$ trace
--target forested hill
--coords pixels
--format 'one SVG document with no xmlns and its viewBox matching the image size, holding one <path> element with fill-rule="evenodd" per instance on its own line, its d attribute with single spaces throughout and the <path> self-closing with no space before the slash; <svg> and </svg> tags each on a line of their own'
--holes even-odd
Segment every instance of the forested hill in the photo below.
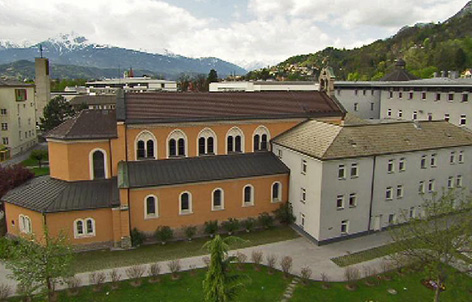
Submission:
<svg viewBox="0 0 472 302">
<path fill-rule="evenodd" d="M 467 68 L 472 68 L 472 0 L 461 11 L 443 23 L 418 24 L 412 27 L 404 27 L 396 35 L 384 40 L 378 40 L 368 45 L 358 48 L 348 50 L 329 47 L 321 51 L 311 54 L 294 56 L 269 69 L 279 77 L 292 80 L 303 79 L 303 75 L 299 70 L 301 66 L 316 70 L 328 64 L 332 67 L 338 80 L 378 80 L 393 69 L 396 59 L 403 58 L 406 62 L 406 69 L 418 77 L 425 78 L 431 77 L 435 71 L 450 70 L 463 71 Z"/>
</svg>

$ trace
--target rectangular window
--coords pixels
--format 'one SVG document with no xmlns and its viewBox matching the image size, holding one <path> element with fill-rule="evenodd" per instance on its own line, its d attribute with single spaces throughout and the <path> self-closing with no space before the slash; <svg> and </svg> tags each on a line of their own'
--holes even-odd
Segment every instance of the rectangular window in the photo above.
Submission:
<svg viewBox="0 0 472 302">
<path fill-rule="evenodd" d="M 389 97 L 390 99 L 393 98 L 393 91 L 389 91 Z"/>
<path fill-rule="evenodd" d="M 417 120 L 418 116 L 418 112 L 417 111 L 413 111 L 412 118 L 413 120 Z"/>
<path fill-rule="evenodd" d="M 345 165 L 339 165 L 338 170 L 338 179 L 345 179 Z"/>
<path fill-rule="evenodd" d="M 462 175 L 457 175 L 456 180 L 456 187 L 462 187 L 462 179 L 463 181 Z"/>
<path fill-rule="evenodd" d="M 301 165 L 301 172 L 302 174 L 306 174 L 307 170 L 307 164 L 306 160 L 302 160 Z"/>
<path fill-rule="evenodd" d="M 430 163 L 431 167 L 435 167 L 437 166 L 436 163 L 436 154 L 432 154 L 430 159 Z"/>
<path fill-rule="evenodd" d="M 403 198 L 404 192 L 403 185 L 398 185 L 396 191 L 396 195 L 397 199 Z"/>
<path fill-rule="evenodd" d="M 450 116 L 447 112 L 444 116 L 444 120 L 448 122 L 449 122 L 450 118 Z"/>
<path fill-rule="evenodd" d="M 464 114 L 463 113 L 460 117 L 460 125 L 466 125 L 466 115 Z"/>
<path fill-rule="evenodd" d="M 343 220 L 341 223 L 341 233 L 343 234 L 347 234 L 348 232 L 349 225 L 349 221 L 347 220 Z"/>
<path fill-rule="evenodd" d="M 409 92 L 409 97 L 410 101 L 412 98 L 413 100 L 414 92 Z"/>
<path fill-rule="evenodd" d="M 402 114 L 402 110 L 398 110 L 398 118 L 402 118 L 403 112 Z"/>
<path fill-rule="evenodd" d="M 455 153 L 453 150 L 450 154 L 450 164 L 455 164 Z"/>
<path fill-rule="evenodd" d="M 387 171 L 389 173 L 393 173 L 394 171 L 394 160 L 388 160 Z"/>
<path fill-rule="evenodd" d="M 425 169 L 426 167 L 426 155 L 423 155 L 421 158 L 421 164 L 420 164 L 422 169 Z"/>
<path fill-rule="evenodd" d="M 8 137 L 4 137 L 3 136 L 2 141 L 4 145 L 8 145 L 9 143 Z"/>
<path fill-rule="evenodd" d="M 374 111 L 374 104 L 372 101 L 370 104 L 370 110 L 373 111 Z"/>
<path fill-rule="evenodd" d="M 452 102 L 454 99 L 454 94 L 453 93 L 449 93 L 448 96 L 448 101 Z"/>
<path fill-rule="evenodd" d="M 414 218 L 415 214 L 415 208 L 413 207 L 411 207 L 409 213 L 409 218 Z"/>
<path fill-rule="evenodd" d="M 306 201 L 306 192 L 305 188 L 301 188 L 301 192 L 300 201 L 303 203 L 307 202 Z"/>
<path fill-rule="evenodd" d="M 281 149 L 278 149 L 277 152 L 277 156 L 279 159 L 283 159 L 282 158 L 283 153 Z"/>
<path fill-rule="evenodd" d="M 426 100 L 426 92 L 422 92 L 421 96 L 422 100 Z"/>
<path fill-rule="evenodd" d="M 420 194 L 424 194 L 425 192 L 425 183 L 424 181 L 420 181 L 419 183 L 418 192 Z"/>
<path fill-rule="evenodd" d="M 392 113 L 392 111 L 393 110 L 389 109 L 387 111 L 387 116 L 390 117 L 391 117 Z"/>
<path fill-rule="evenodd" d="M 0 114 L 2 115 L 6 115 L 7 113 L 7 109 L 0 109 Z"/>
<path fill-rule="evenodd" d="M 27 93 L 26 89 L 15 89 L 15 97 L 16 101 L 26 101 L 27 99 Z"/>
<path fill-rule="evenodd" d="M 436 180 L 433 179 L 429 180 L 428 185 L 428 192 L 434 192 L 435 188 L 435 181 Z"/>
<path fill-rule="evenodd" d="M 462 96 L 462 102 L 468 102 L 468 94 L 466 93 L 465 92 Z"/>
<path fill-rule="evenodd" d="M 405 158 L 401 158 L 399 161 L 399 166 L 398 168 L 400 172 L 402 172 L 406 170 L 406 160 Z"/>
<path fill-rule="evenodd" d="M 354 111 L 358 111 L 358 103 L 354 103 Z"/>
<path fill-rule="evenodd" d="M 344 195 L 337 195 L 336 203 L 337 209 L 343 209 L 344 207 Z"/>
<path fill-rule="evenodd" d="M 458 158 L 458 163 L 462 164 L 463 162 L 464 164 L 464 153 L 463 151 L 459 151 Z"/>
<path fill-rule="evenodd" d="M 447 185 L 448 189 L 450 189 L 454 187 L 454 178 L 453 176 L 449 176 L 448 179 Z"/>
<path fill-rule="evenodd" d="M 351 166 L 351 178 L 355 178 L 358 177 L 358 164 L 356 163 L 352 163 Z"/>
<path fill-rule="evenodd" d="M 388 223 L 389 225 L 393 225 L 395 222 L 395 214 L 389 214 Z"/>
<path fill-rule="evenodd" d="M 436 99 L 434 100 L 439 101 L 440 101 L 441 97 L 441 94 L 440 93 L 436 93 Z"/>
<path fill-rule="evenodd" d="M 1 130 L 6 131 L 8 130 L 8 124 L 6 123 L 1 123 Z"/>
<path fill-rule="evenodd" d="M 392 187 L 388 187 L 386 188 L 386 192 L 385 194 L 386 200 L 392 200 Z"/>
<path fill-rule="evenodd" d="M 403 93 L 401 92 L 399 92 L 399 99 L 402 99 Z"/>
<path fill-rule="evenodd" d="M 349 206 L 352 207 L 356 207 L 357 205 L 357 194 L 355 193 L 351 193 L 349 196 Z"/>
</svg>

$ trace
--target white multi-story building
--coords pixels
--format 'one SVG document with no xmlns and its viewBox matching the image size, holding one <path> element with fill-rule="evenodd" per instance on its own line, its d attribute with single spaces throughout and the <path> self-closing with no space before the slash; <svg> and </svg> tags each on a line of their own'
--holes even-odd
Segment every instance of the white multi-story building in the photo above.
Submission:
<svg viewBox="0 0 472 302">
<path fill-rule="evenodd" d="M 149 77 L 126 77 L 128 78 L 112 79 L 104 79 L 106 80 L 87 82 L 86 85 L 87 89 L 90 94 L 115 94 L 118 89 L 122 89 L 126 92 L 147 92 L 166 91 L 177 92 L 177 83 L 174 81 L 172 81 L 153 79 Z"/>
<path fill-rule="evenodd" d="M 470 172 L 472 167 L 472 133 L 444 121 L 406 122 L 347 125 L 337 125 L 310 120 L 280 135 L 273 140 L 272 150 L 290 169 L 289 201 L 291 202 L 297 225 L 308 235 L 320 244 L 373 232 L 421 214 L 421 204 L 435 192 L 441 193 L 443 189 L 458 187 L 470 188 L 471 180 Z"/>
<path fill-rule="evenodd" d="M 22 83 L 17 81 L 5 80 L 0 80 L 0 144 L 6 148 L 2 158 L 4 159 L 27 150 L 37 143 L 36 124 L 35 85 Z"/>
<path fill-rule="evenodd" d="M 216 82 L 210 83 L 209 88 L 209 92 L 217 92 L 240 91 L 252 92 L 269 91 L 318 91 L 319 87 L 318 83 L 306 81 L 225 81 L 223 82 Z"/>
</svg>

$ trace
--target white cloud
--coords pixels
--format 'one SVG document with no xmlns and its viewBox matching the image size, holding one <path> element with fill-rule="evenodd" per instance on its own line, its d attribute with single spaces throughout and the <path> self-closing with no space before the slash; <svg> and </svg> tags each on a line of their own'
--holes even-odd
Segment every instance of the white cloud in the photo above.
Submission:
<svg viewBox="0 0 472 302">
<path fill-rule="evenodd" d="M 465 4 L 465 0 L 425 0 L 421 1 L 407 0 L 257 0 L 249 0 L 238 2 L 231 14 L 217 17 L 197 17 L 185 8 L 174 6 L 171 1 L 157 0 L 84 0 L 75 2 L 56 0 L 0 0 L 0 39 L 20 42 L 27 40 L 38 42 L 62 33 L 74 31 L 85 36 L 93 42 L 156 52 L 162 52 L 165 48 L 174 53 L 192 57 L 213 56 L 237 63 L 265 62 L 269 64 L 276 63 L 296 54 L 314 52 L 327 46 L 344 47 L 359 46 L 363 43 L 386 37 L 393 33 L 406 24 L 443 20 L 454 14 Z M 211 11 L 214 1 L 198 0 L 198 4 Z"/>
</svg>

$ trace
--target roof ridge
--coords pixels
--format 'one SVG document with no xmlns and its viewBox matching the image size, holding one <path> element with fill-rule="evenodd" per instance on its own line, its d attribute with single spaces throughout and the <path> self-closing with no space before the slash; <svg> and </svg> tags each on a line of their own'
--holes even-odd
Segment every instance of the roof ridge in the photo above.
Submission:
<svg viewBox="0 0 472 302">
<path fill-rule="evenodd" d="M 342 126 L 326 123 L 324 123 L 330 125 L 328 126 L 333 126 L 339 129 L 335 136 L 332 138 L 330 143 L 328 147 L 322 153 L 320 158 L 323 158 L 325 154 L 327 154 L 330 149 L 333 145 L 336 140 L 339 136 L 340 134 L 344 129 L 344 127 Z"/>
</svg>

